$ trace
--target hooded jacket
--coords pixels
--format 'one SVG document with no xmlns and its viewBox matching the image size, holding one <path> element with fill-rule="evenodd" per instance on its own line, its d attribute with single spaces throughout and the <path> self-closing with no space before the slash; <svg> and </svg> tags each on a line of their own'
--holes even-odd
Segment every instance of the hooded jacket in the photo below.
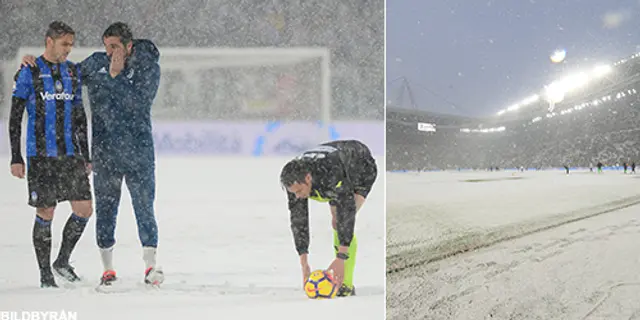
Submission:
<svg viewBox="0 0 640 320">
<path fill-rule="evenodd" d="M 125 170 L 135 168 L 142 165 L 152 165 L 155 161 L 151 116 L 151 108 L 159 87 L 161 70 L 159 64 L 160 53 L 154 43 L 148 40 L 136 39 L 133 43 L 132 54 L 126 58 L 124 69 L 113 79 L 109 73 L 110 65 L 110 59 L 105 52 L 96 52 L 81 62 L 81 71 L 84 83 L 87 87 L 88 95 L 91 108 L 91 123 L 92 131 L 91 152 L 95 168 L 102 166 L 121 168 Z"/>
</svg>

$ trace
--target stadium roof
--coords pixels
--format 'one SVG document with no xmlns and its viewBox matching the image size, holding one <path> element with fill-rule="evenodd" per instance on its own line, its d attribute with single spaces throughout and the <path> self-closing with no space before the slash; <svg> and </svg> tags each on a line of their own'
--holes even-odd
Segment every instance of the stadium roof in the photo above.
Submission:
<svg viewBox="0 0 640 320">
<path fill-rule="evenodd" d="M 538 95 L 536 99 L 531 96 L 520 103 L 510 112 L 502 112 L 498 115 L 487 117 L 472 117 L 439 113 L 415 109 L 400 108 L 388 105 L 386 109 L 387 120 L 417 122 L 431 122 L 440 124 L 453 125 L 491 124 L 506 123 L 514 121 L 530 120 L 538 116 L 544 116 L 550 104 Z M 589 85 L 577 88 L 562 101 L 556 105 L 556 109 L 568 106 L 610 91 L 617 87 L 625 86 L 637 81 L 640 74 L 640 52 L 611 64 L 613 73 L 605 75 L 591 81 Z M 602 65 L 595 68 L 600 71 Z"/>
<path fill-rule="evenodd" d="M 450 114 L 439 113 L 428 111 L 414 109 L 400 108 L 387 105 L 386 111 L 388 119 L 398 120 L 405 119 L 413 121 L 419 121 L 451 124 L 472 123 L 476 123 L 485 121 L 488 119 L 483 118 L 462 116 Z"/>
</svg>

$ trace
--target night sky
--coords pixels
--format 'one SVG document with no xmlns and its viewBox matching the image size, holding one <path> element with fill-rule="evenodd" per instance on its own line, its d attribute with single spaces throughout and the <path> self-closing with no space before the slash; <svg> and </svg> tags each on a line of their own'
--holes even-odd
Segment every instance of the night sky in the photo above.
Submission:
<svg viewBox="0 0 640 320">
<path fill-rule="evenodd" d="M 386 20 L 387 80 L 387 101 L 397 104 L 401 81 L 392 81 L 400 77 L 406 77 L 412 90 L 418 109 L 436 112 L 472 116 L 490 116 L 512 104 L 540 91 L 543 87 L 562 75 L 577 71 L 590 71 L 596 64 L 611 63 L 640 51 L 640 0 L 512 0 L 490 1 L 460 0 L 387 0 Z M 553 64 L 549 58 L 556 49 L 565 49 L 567 54 L 563 63 Z M 403 100 L 403 107 L 412 108 L 406 94 Z"/>
</svg>

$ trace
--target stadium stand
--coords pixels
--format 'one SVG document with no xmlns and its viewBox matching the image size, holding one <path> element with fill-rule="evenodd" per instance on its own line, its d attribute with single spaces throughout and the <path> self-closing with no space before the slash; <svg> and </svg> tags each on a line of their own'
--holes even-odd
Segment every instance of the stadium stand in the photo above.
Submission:
<svg viewBox="0 0 640 320">
<path fill-rule="evenodd" d="M 505 169 L 541 169 L 567 166 L 589 168 L 600 162 L 607 166 L 617 167 L 625 163 L 640 162 L 640 66 L 639 55 L 635 54 L 616 65 L 608 76 L 599 79 L 569 96 L 550 112 L 546 101 L 540 101 L 514 113 L 474 119 L 387 106 L 387 170 L 488 170 L 492 168 Z M 435 124 L 436 132 L 418 131 L 419 122 Z"/>
</svg>

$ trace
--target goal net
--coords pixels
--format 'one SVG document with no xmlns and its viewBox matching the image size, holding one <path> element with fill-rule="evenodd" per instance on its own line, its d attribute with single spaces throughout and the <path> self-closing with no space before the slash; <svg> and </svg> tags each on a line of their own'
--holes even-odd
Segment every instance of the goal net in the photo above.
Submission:
<svg viewBox="0 0 640 320">
<path fill-rule="evenodd" d="M 265 120 L 292 121 L 322 121 L 329 124 L 331 117 L 330 56 L 328 48 L 312 48 L 304 47 L 282 48 L 261 47 L 257 48 L 160 48 L 161 82 L 153 108 L 153 119 L 178 121 L 201 120 L 209 121 L 216 120 L 230 121 Z M 21 57 L 28 54 L 38 56 L 42 54 L 43 47 L 21 47 L 18 52 L 12 71 L 6 73 L 5 80 L 10 89 L 13 84 L 12 77 L 20 63 Z M 78 63 L 96 51 L 105 51 L 101 46 L 94 48 L 74 48 L 68 59 Z"/>
</svg>

